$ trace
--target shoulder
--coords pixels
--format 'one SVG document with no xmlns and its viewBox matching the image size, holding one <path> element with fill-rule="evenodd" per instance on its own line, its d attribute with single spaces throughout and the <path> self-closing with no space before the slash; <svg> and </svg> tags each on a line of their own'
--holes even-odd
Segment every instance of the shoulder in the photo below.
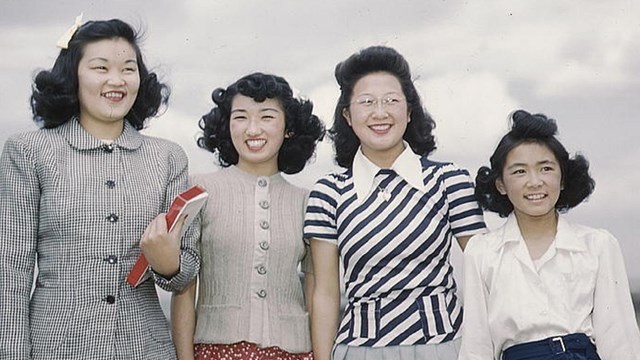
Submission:
<svg viewBox="0 0 640 360">
<path fill-rule="evenodd" d="M 231 177 L 229 176 L 227 168 L 223 168 L 219 170 L 203 173 L 192 174 L 189 176 L 190 184 L 195 185 L 199 185 L 203 187 L 210 192 L 216 189 L 225 187 L 225 184 L 229 182 Z"/>
<path fill-rule="evenodd" d="M 469 178 L 469 174 L 468 170 L 464 168 L 459 166 L 455 162 L 435 161 L 430 159 L 426 157 L 421 157 L 421 163 L 424 175 L 431 174 L 436 175 L 441 177 L 444 179 L 449 179 L 459 177 Z"/>
<path fill-rule="evenodd" d="M 464 256 L 475 256 L 473 257 L 484 256 L 486 253 L 495 252 L 498 250 L 500 246 L 503 242 L 503 231 L 502 227 L 495 230 L 485 233 L 481 234 L 477 234 L 471 237 L 464 251 Z"/>
<path fill-rule="evenodd" d="M 314 190 L 321 188 L 327 187 L 333 189 L 337 191 L 343 189 L 353 183 L 352 170 L 350 169 L 343 169 L 326 174 L 320 178 L 315 182 Z"/>
<path fill-rule="evenodd" d="M 592 251 L 598 253 L 605 251 L 616 250 L 620 248 L 619 243 L 615 236 L 607 230 L 570 222 L 566 221 L 567 224 L 578 240 L 578 241 L 582 242 Z"/>
<path fill-rule="evenodd" d="M 156 159 L 166 159 L 176 167 L 181 168 L 188 166 L 188 158 L 183 148 L 175 142 L 167 139 L 156 137 L 140 134 L 143 140 L 143 147 L 150 157 L 156 157 Z"/>
<path fill-rule="evenodd" d="M 17 151 L 21 152 L 26 156 L 32 152 L 47 151 L 51 149 L 52 145 L 56 142 L 56 138 L 63 139 L 56 127 L 52 129 L 41 129 L 30 131 L 13 134 L 4 142 L 4 151 L 9 152 L 13 152 Z"/>
<path fill-rule="evenodd" d="M 163 138 L 140 134 L 143 140 L 143 143 L 151 147 L 158 149 L 161 153 L 177 154 L 186 156 L 186 154 L 181 146 L 177 143 L 171 140 Z"/>
<path fill-rule="evenodd" d="M 308 189 L 304 188 L 298 186 L 293 184 L 285 179 L 283 186 L 286 193 L 297 199 L 302 198 L 302 199 L 306 199 L 308 197 L 309 191 Z"/>
</svg>

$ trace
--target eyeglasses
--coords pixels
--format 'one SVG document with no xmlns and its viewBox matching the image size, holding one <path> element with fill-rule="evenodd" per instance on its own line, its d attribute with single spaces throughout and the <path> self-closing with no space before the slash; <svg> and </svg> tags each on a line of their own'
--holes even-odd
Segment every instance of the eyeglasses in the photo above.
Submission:
<svg viewBox="0 0 640 360">
<path fill-rule="evenodd" d="M 351 103 L 363 108 L 370 109 L 376 108 L 379 103 L 384 108 L 390 109 L 398 106 L 401 102 L 405 100 L 404 98 L 397 96 L 386 96 L 381 98 L 377 98 L 370 96 L 365 96 L 358 98 Z"/>
</svg>

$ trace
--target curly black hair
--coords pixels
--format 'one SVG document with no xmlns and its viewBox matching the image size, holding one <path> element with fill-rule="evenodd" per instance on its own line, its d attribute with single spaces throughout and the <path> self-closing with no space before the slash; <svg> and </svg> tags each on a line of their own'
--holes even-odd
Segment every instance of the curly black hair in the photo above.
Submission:
<svg viewBox="0 0 640 360">
<path fill-rule="evenodd" d="M 140 81 L 138 93 L 135 102 L 125 118 L 137 131 L 143 128 L 147 119 L 157 115 L 161 105 L 167 104 L 170 93 L 168 86 L 159 82 L 156 74 L 149 71 L 145 64 L 138 43 L 141 37 L 130 25 L 118 19 L 89 21 L 82 25 L 71 38 L 67 48 L 61 50 L 51 70 L 43 70 L 37 73 L 34 79 L 30 101 L 34 121 L 45 128 L 54 128 L 65 123 L 75 116 L 79 116 L 80 108 L 78 93 L 78 66 L 87 44 L 106 39 L 123 38 L 135 49 Z"/>
<path fill-rule="evenodd" d="M 224 167 L 237 164 L 240 157 L 232 142 L 229 125 L 232 101 L 235 95 L 240 94 L 251 98 L 258 102 L 262 102 L 269 98 L 278 100 L 282 106 L 285 114 L 285 133 L 289 135 L 284 140 L 278 154 L 278 170 L 288 174 L 294 174 L 300 172 L 314 153 L 317 143 L 323 138 L 325 131 L 324 123 L 313 113 L 313 105 L 311 101 L 295 98 L 292 89 L 286 80 L 279 76 L 257 72 L 245 76 L 238 80 L 227 88 L 217 88 L 212 93 L 212 99 L 216 106 L 199 120 L 199 126 L 203 132 L 202 136 L 197 139 L 198 146 L 216 154 L 220 165 Z"/>
<path fill-rule="evenodd" d="M 589 161 L 583 156 L 578 154 L 571 158 L 565 148 L 555 136 L 557 132 L 556 120 L 548 118 L 543 114 L 531 114 L 523 110 L 517 110 L 511 114 L 512 124 L 512 129 L 502 138 L 490 159 L 491 167 L 481 166 L 476 177 L 475 197 L 483 209 L 498 213 L 502 217 L 507 217 L 513 210 L 513 205 L 507 196 L 499 193 L 495 184 L 497 179 L 501 178 L 507 157 L 511 150 L 522 143 L 537 143 L 545 146 L 553 152 L 560 165 L 563 188 L 555 207 L 560 212 L 565 212 L 581 203 L 594 191 L 595 182 L 589 173 Z"/>
<path fill-rule="evenodd" d="M 396 77 L 400 82 L 410 113 L 410 121 L 403 137 L 415 153 L 424 157 L 436 149 L 435 137 L 431 134 L 436 125 L 434 121 L 424 108 L 416 88 L 412 80 L 409 65 L 403 56 L 393 48 L 382 46 L 373 46 L 364 49 L 341 62 L 335 68 L 335 77 L 341 91 L 334 113 L 334 123 L 329 132 L 329 136 L 333 142 L 335 151 L 335 159 L 338 165 L 345 167 L 351 167 L 360 142 L 344 116 L 342 112 L 350 107 L 354 87 L 358 80 L 369 74 L 377 72 L 386 72 Z"/>
</svg>

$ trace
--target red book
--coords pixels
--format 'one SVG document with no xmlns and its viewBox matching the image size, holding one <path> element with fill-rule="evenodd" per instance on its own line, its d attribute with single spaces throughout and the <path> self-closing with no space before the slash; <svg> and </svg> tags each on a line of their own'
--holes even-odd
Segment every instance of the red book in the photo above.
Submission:
<svg viewBox="0 0 640 360">
<path fill-rule="evenodd" d="M 204 188 L 198 185 L 194 185 L 177 196 L 172 203 L 166 215 L 167 227 L 168 231 L 171 231 L 180 217 L 185 216 L 184 224 L 179 235 L 180 240 L 187 229 L 206 201 L 208 194 Z M 134 265 L 127 278 L 127 282 L 134 287 L 136 287 L 147 279 L 150 275 L 148 262 L 142 253 Z"/>
</svg>

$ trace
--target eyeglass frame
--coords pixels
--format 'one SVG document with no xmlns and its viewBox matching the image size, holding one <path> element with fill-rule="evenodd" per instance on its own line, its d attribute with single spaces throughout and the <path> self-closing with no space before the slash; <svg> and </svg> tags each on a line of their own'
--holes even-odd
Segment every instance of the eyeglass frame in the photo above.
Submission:
<svg viewBox="0 0 640 360">
<path fill-rule="evenodd" d="M 407 101 L 405 97 L 395 97 L 387 95 L 383 97 L 364 96 L 360 99 L 355 100 L 350 102 L 350 105 L 356 105 L 361 107 L 365 109 L 372 109 L 379 104 L 383 109 L 385 108 L 392 107 L 399 104 L 403 101 Z M 365 102 L 371 100 L 371 102 Z"/>
</svg>

